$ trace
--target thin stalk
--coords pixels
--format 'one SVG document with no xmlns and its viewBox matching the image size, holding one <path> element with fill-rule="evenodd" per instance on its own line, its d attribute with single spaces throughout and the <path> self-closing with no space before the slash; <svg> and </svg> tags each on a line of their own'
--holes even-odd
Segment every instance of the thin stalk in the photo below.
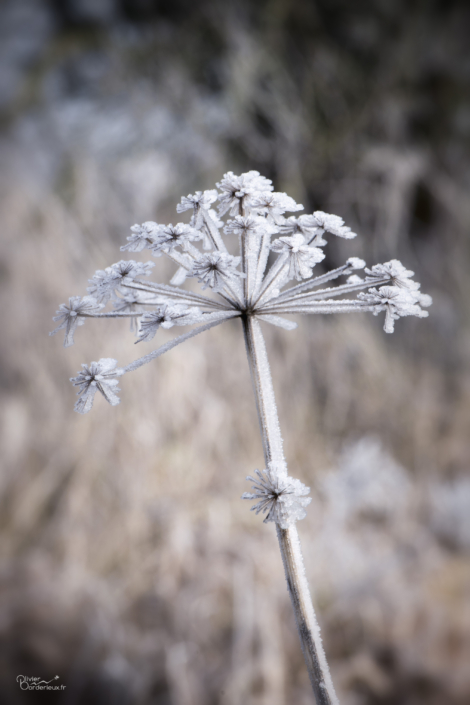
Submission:
<svg viewBox="0 0 470 705">
<path fill-rule="evenodd" d="M 374 311 L 374 307 L 366 303 L 353 301 L 341 300 L 338 302 L 334 301 L 330 302 L 335 306 L 326 304 L 297 305 L 275 306 L 263 309 L 263 313 L 276 315 L 299 314 L 330 314 L 337 313 L 370 312 Z"/>
<path fill-rule="evenodd" d="M 352 272 L 351 266 L 347 264 L 321 275 L 317 276 L 302 283 L 285 290 L 277 298 L 282 299 L 318 286 L 329 281 L 333 280 L 346 273 L 348 274 Z"/>
<path fill-rule="evenodd" d="M 268 297 L 275 285 L 281 276 L 281 281 L 278 285 L 280 289 L 284 283 L 282 277 L 284 277 L 287 269 L 287 263 L 288 257 L 285 253 L 281 253 L 275 261 L 265 278 L 262 286 L 257 298 L 253 303 L 254 307 L 261 305 Z"/>
<path fill-rule="evenodd" d="M 164 285 L 160 285 L 153 282 L 142 282 L 135 280 L 124 284 L 127 288 L 139 290 L 163 296 L 167 298 L 172 298 L 199 305 L 204 305 L 208 307 L 219 308 L 226 310 L 230 310 L 233 306 L 229 309 L 222 303 L 218 301 L 190 291 Z"/>
<path fill-rule="evenodd" d="M 292 303 L 294 302 L 299 303 L 331 298 L 333 296 L 337 296 L 366 288 L 370 288 L 372 285 L 376 286 L 380 286 L 390 281 L 390 278 L 383 278 L 373 282 L 364 280 L 358 283 L 352 284 L 348 284 L 319 290 L 315 292 L 310 292 L 302 293 L 283 298 L 281 302 L 285 303 L 287 302 Z"/>
<path fill-rule="evenodd" d="M 229 318 L 240 316 L 240 312 L 227 312 L 226 316 L 210 322 L 175 338 L 144 356 L 135 360 L 124 368 L 124 372 L 130 372 L 135 370 L 162 355 L 166 352 L 189 339 L 218 325 Z"/>
<path fill-rule="evenodd" d="M 246 347 L 258 413 L 266 465 L 270 462 L 284 462 L 283 443 L 277 413 L 274 392 L 265 343 L 258 320 L 251 316 L 242 317 Z"/>
<path fill-rule="evenodd" d="M 236 306 L 243 308 L 244 306 L 244 302 L 242 299 L 242 294 L 236 291 L 237 285 L 236 280 L 224 277 L 224 286 L 225 294 L 219 290 L 218 293 L 225 298 L 228 302 L 232 304 L 232 308 Z"/>
<path fill-rule="evenodd" d="M 213 221 L 209 213 L 206 209 L 202 209 L 203 216 L 204 222 L 208 230 L 211 239 L 216 249 L 224 253 L 228 252 L 226 245 L 223 241 L 219 231 L 216 225 Z"/>
<path fill-rule="evenodd" d="M 251 299 L 251 302 L 255 302 L 257 299 L 263 283 L 263 279 L 267 264 L 270 251 L 270 246 L 273 233 L 269 229 L 263 236 L 261 244 L 257 267 L 256 271 L 255 286 Z"/>
<path fill-rule="evenodd" d="M 302 649 L 317 705 L 339 705 L 334 689 L 321 640 L 319 627 L 316 620 L 304 567 L 298 533 L 294 524 L 286 529 L 276 528 L 289 592 L 295 616 Z M 271 374 L 264 340 L 258 320 L 252 316 L 242 317 L 247 353 L 258 412 L 266 464 L 272 461 L 277 462 L 284 460 L 283 445 L 278 419 Z"/>
</svg>

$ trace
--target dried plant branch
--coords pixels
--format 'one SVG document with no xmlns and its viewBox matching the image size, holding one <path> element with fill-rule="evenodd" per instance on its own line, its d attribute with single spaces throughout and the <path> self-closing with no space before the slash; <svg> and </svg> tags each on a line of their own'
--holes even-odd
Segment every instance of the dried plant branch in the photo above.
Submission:
<svg viewBox="0 0 470 705">
<path fill-rule="evenodd" d="M 320 630 L 316 620 L 305 572 L 299 538 L 295 523 L 283 529 L 277 523 L 277 534 L 286 576 L 287 585 L 295 616 L 303 653 L 314 693 L 318 705 L 333 705 L 339 702 L 335 694 L 320 635 Z M 266 348 L 258 320 L 253 317 L 245 317 L 243 321 L 246 347 L 257 407 L 263 444 L 266 466 L 273 464 L 284 465 L 283 444 L 279 424 Z"/>
<path fill-rule="evenodd" d="M 89 318 L 129 318 L 134 325 L 138 344 L 150 341 L 161 327 L 198 326 L 123 367 L 117 367 L 117 361 L 108 357 L 84 366 L 71 381 L 78 389 L 77 413 L 89 413 L 97 391 L 113 406 L 119 404 L 118 378 L 142 366 L 189 339 L 232 318 L 241 317 L 261 430 L 266 468 L 247 478 L 254 483 L 252 493 L 244 493 L 243 498 L 257 501 L 252 510 L 266 514 L 264 521 L 276 522 L 281 553 L 304 656 L 317 705 L 333 705 L 337 703 L 311 600 L 295 523 L 306 516 L 309 489 L 298 480 L 288 476 L 266 348 L 259 320 L 292 331 L 297 324 L 282 317 L 291 314 L 323 314 L 360 312 L 385 313 L 384 331 L 392 334 L 395 321 L 404 316 L 426 317 L 431 298 L 420 292 L 412 273 L 396 260 L 365 269 L 366 279 L 353 275 L 343 285 L 308 293 L 311 289 L 365 267 L 365 262 L 352 256 L 343 266 L 315 277 L 312 269 L 324 259 L 325 234 L 349 239 L 355 236 L 339 217 L 319 211 L 306 215 L 285 217 L 283 213 L 303 210 L 286 194 L 274 192 L 271 183 L 257 172 L 251 171 L 238 176 L 228 171 L 215 189 L 183 197 L 177 208 L 178 213 L 193 210 L 190 224 L 160 225 L 149 221 L 131 228 L 132 233 L 123 249 L 136 253 L 148 248 L 154 257 L 167 256 L 179 266 L 169 286 L 142 280 L 154 266 L 153 262 L 120 261 L 98 272 L 89 280 L 88 295 L 69 298 L 69 303 L 61 305 L 54 318 L 59 324 L 52 334 L 65 330 L 64 347 L 72 346 L 75 330 Z M 221 298 L 214 299 L 179 288 L 187 277 L 196 277 L 204 290 L 209 288 Z M 231 255 L 222 237 L 221 229 L 228 237 L 239 236 L 240 256 Z M 266 269 L 270 250 L 279 255 L 267 273 Z M 333 297 L 357 291 L 357 298 L 339 300 Z M 303 282 L 281 291 L 292 278 Z M 218 215 L 210 207 L 217 199 L 219 203 Z M 115 310 L 101 312 L 109 302 Z M 228 213 L 230 217 L 225 224 L 220 218 Z M 203 243 L 203 252 L 193 243 Z"/>
</svg>

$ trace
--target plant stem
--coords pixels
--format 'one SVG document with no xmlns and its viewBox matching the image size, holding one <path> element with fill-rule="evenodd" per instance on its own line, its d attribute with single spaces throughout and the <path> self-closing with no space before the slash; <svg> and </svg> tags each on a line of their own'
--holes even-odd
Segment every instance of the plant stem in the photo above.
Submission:
<svg viewBox="0 0 470 705">
<path fill-rule="evenodd" d="M 319 627 L 316 620 L 304 567 L 298 534 L 295 524 L 286 529 L 277 528 L 277 532 L 288 588 L 296 619 L 301 645 L 317 705 L 338 705 L 321 640 Z M 264 340 L 258 320 L 252 316 L 242 317 L 247 353 L 258 412 L 266 465 L 270 462 L 284 462 L 283 445 L 278 419 L 271 374 Z"/>
</svg>

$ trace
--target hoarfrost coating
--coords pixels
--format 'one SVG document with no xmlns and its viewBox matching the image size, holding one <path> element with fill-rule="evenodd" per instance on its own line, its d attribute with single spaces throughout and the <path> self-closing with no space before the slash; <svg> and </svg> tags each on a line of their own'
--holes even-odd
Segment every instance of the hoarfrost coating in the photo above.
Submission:
<svg viewBox="0 0 470 705">
<path fill-rule="evenodd" d="M 334 705 L 338 703 L 329 671 L 311 601 L 295 523 L 306 515 L 309 488 L 288 475 L 267 353 L 260 325 L 260 321 L 292 331 L 297 324 L 285 317 L 293 314 L 384 313 L 384 331 L 392 334 L 396 320 L 405 316 L 426 317 L 431 298 L 420 292 L 420 285 L 412 279 L 413 274 L 397 260 L 373 265 L 362 278 L 352 273 L 364 269 L 366 262 L 351 256 L 342 266 L 316 274 L 316 267 L 326 258 L 322 249 L 330 236 L 351 239 L 357 236 L 339 216 L 318 211 L 312 214 L 290 215 L 304 209 L 285 193 L 274 192 L 271 182 L 255 170 L 238 176 L 228 171 L 215 188 L 183 197 L 177 207 L 177 213 L 189 213 L 189 223 L 163 225 L 148 221 L 132 227 L 128 242 L 120 249 L 135 252 L 149 251 L 153 257 L 167 256 L 177 268 L 168 286 L 146 279 L 155 263 L 122 260 L 96 273 L 89 281 L 88 297 L 70 297 L 69 303 L 60 305 L 54 320 L 60 324 L 52 333 L 65 329 L 65 347 L 72 345 L 74 332 L 88 318 L 128 318 L 140 344 L 152 340 L 161 327 L 192 326 L 190 330 L 121 368 L 111 357 L 87 364 L 71 381 L 79 390 L 75 410 L 83 414 L 91 410 L 97 390 L 112 405 L 120 404 L 118 378 L 150 362 L 183 342 L 233 318 L 241 318 L 262 435 L 266 467 L 248 478 L 253 484 L 253 493 L 244 493 L 243 498 L 257 501 L 252 510 L 266 514 L 264 522 L 275 522 L 287 581 L 305 659 L 317 705 Z M 207 295 L 181 287 L 188 278 L 197 280 Z M 239 241 L 239 255 L 229 251 Z M 270 253 L 277 254 L 272 264 L 268 266 Z M 287 283 L 293 279 L 299 282 L 293 286 Z M 109 302 L 111 310 L 101 311 Z"/>
<path fill-rule="evenodd" d="M 228 171 L 215 188 L 183 196 L 177 207 L 177 213 L 189 212 L 190 222 L 166 225 L 148 221 L 132 227 L 128 242 L 120 248 L 134 252 L 149 251 L 153 257 L 167 256 L 177 267 L 172 283 L 181 283 L 193 276 L 211 296 L 206 296 L 175 286 L 160 284 L 146 280 L 155 264 L 122 260 L 96 273 L 90 280 L 86 297 L 71 297 L 68 304 L 61 304 L 54 319 L 61 323 L 52 333 L 65 329 L 65 347 L 73 344 L 75 330 L 89 318 L 129 318 L 140 342 L 151 341 L 159 327 L 187 325 L 213 326 L 233 317 L 250 316 L 291 331 L 297 325 L 284 315 L 370 312 L 376 315 L 384 313 L 384 331 L 391 334 L 397 320 L 404 316 L 426 317 L 428 313 L 422 308 L 431 305 L 430 297 L 421 293 L 419 283 L 412 279 L 413 273 L 396 260 L 377 264 L 365 269 L 365 277 L 351 276 L 341 285 L 323 286 L 366 266 L 363 260 L 351 256 L 342 267 L 315 275 L 314 269 L 323 260 L 327 234 L 349 239 L 357 237 L 339 216 L 318 211 L 312 214 L 288 215 L 303 208 L 286 194 L 273 191 L 272 182 L 254 170 L 238 176 Z M 240 242 L 240 256 L 231 256 L 227 247 L 236 237 Z M 78 405 L 81 413 L 90 411 L 95 393 L 87 393 L 87 403 Z M 141 366 L 138 360 L 123 368 L 123 373 Z M 278 254 L 271 267 L 267 266 L 270 251 Z M 113 404 L 120 402 L 116 395 L 103 394 Z M 173 342 L 171 347 L 189 338 L 184 335 Z M 302 283 L 290 287 L 286 286 L 292 278 Z M 141 361 L 159 356 L 158 350 Z M 102 311 L 109 302 L 113 310 Z M 219 201 L 218 215 L 212 208 Z M 352 292 L 357 298 L 343 297 Z"/>
<path fill-rule="evenodd" d="M 311 490 L 298 480 L 287 475 L 287 468 L 285 464 L 271 462 L 264 471 L 255 470 L 257 477 L 249 476 L 245 479 L 254 483 L 252 487 L 254 493 L 244 493 L 241 498 L 251 500 L 260 500 L 251 509 L 257 513 L 267 513 L 264 522 L 276 522 L 281 528 L 286 529 L 298 520 L 302 519 L 306 516 L 305 507 L 311 502 L 311 498 L 306 496 Z"/>
<path fill-rule="evenodd" d="M 70 378 L 73 385 L 79 387 L 79 398 L 75 406 L 76 411 L 83 414 L 88 412 L 92 405 L 96 391 L 100 391 L 107 401 L 113 406 L 119 404 L 120 400 L 116 393 L 119 390 L 117 377 L 123 375 L 123 370 L 116 367 L 117 361 L 111 358 L 104 358 L 96 362 L 91 362 L 90 365 L 82 364 L 82 369 L 75 378 Z"/>
</svg>

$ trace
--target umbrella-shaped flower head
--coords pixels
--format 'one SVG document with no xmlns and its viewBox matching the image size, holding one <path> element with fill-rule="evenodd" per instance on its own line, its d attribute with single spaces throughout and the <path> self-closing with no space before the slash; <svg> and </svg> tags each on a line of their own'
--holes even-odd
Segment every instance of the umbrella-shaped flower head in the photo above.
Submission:
<svg viewBox="0 0 470 705">
<path fill-rule="evenodd" d="M 117 377 L 146 363 L 187 339 L 229 319 L 239 317 L 244 321 L 260 321 L 290 330 L 296 328 L 296 322 L 285 318 L 295 314 L 385 313 L 384 331 L 393 332 L 395 322 L 402 316 L 426 317 L 428 313 L 421 308 L 431 305 L 430 297 L 420 292 L 418 283 L 412 279 L 413 274 L 397 260 L 371 266 L 363 279 L 352 272 L 364 268 L 366 262 L 356 257 L 349 257 L 345 264 L 330 270 L 323 268 L 325 239 L 327 234 L 348 240 L 356 236 L 339 216 L 319 211 L 308 214 L 284 216 L 304 208 L 286 194 L 273 191 L 272 183 L 254 170 L 237 176 L 232 172 L 227 172 L 215 188 L 183 197 L 176 210 L 180 213 L 190 212 L 190 222 L 165 225 L 149 221 L 133 226 L 127 243 L 121 249 L 137 252 L 148 250 L 155 256 L 166 255 L 177 267 L 169 286 L 147 279 L 155 263 L 122 260 L 96 273 L 89 281 L 88 297 L 70 297 L 68 305 L 62 303 L 54 319 L 60 324 L 52 333 L 65 329 L 65 346 L 72 345 L 75 330 L 88 318 L 130 318 L 133 329 L 138 331 L 138 342 L 144 344 L 153 339 L 160 329 L 178 326 L 196 326 L 154 351 L 122 368 L 115 368 L 115 361 L 106 359 L 85 367 L 72 381 L 81 389 L 76 409 L 82 413 L 90 410 L 97 389 L 112 405 L 117 403 L 116 389 Z M 180 287 L 189 278 L 197 280 L 208 295 Z M 218 199 L 218 214 L 211 208 Z M 109 301 L 113 310 L 102 310 Z M 291 279 L 295 279 L 300 283 L 289 287 Z M 278 255 L 269 266 L 269 258 Z"/>
</svg>

